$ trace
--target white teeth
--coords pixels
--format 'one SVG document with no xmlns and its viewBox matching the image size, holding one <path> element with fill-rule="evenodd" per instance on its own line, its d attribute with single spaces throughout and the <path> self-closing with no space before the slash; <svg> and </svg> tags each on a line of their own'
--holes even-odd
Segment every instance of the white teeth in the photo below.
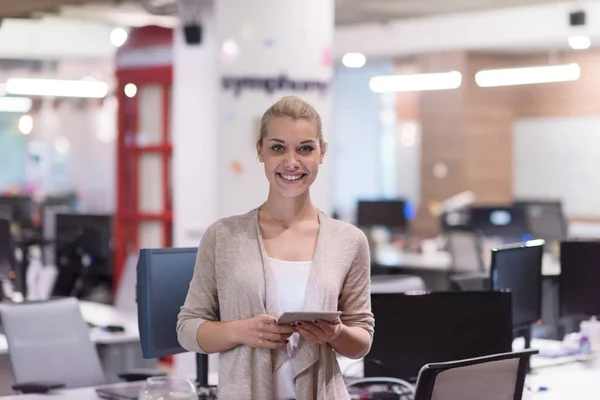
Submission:
<svg viewBox="0 0 600 400">
<path fill-rule="evenodd" d="M 301 178 L 303 176 L 301 175 L 285 175 L 281 174 L 282 177 L 286 180 L 293 181 Z"/>
</svg>

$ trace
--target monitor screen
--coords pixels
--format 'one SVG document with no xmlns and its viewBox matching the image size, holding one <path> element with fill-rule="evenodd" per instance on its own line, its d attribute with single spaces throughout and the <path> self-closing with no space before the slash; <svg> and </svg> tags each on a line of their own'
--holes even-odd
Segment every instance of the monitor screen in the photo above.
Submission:
<svg viewBox="0 0 600 400">
<path fill-rule="evenodd" d="M 12 269 L 14 262 L 14 249 L 12 239 L 10 223 L 7 219 L 0 219 L 0 279 L 5 279 L 9 278 L 10 273 Z"/>
<path fill-rule="evenodd" d="M 525 211 L 522 207 L 512 206 L 477 206 L 470 208 L 469 215 L 469 225 L 472 229 L 481 233 L 486 236 L 496 236 L 506 238 L 510 241 L 521 241 L 523 236 L 529 234 L 529 229 L 526 216 Z"/>
<path fill-rule="evenodd" d="M 193 274 L 195 265 L 197 248 L 175 248 L 171 249 L 141 249 L 137 267 L 137 284 L 138 320 L 143 358 L 150 358 L 161 357 L 188 351 L 179 346 L 176 329 L 178 315 L 181 307 L 184 303 Z"/>
<path fill-rule="evenodd" d="M 365 377 L 388 376 L 415 382 L 421 367 L 428 363 L 451 361 L 512 351 L 511 295 L 507 292 L 483 292 L 440 292 L 416 295 L 396 293 L 392 294 L 372 294 L 372 308 L 376 323 L 376 332 L 371 350 L 365 359 Z"/>
<path fill-rule="evenodd" d="M 513 326 L 518 328 L 530 326 L 541 319 L 542 273 L 542 261 L 544 249 L 544 242 L 539 240 L 504 247 L 492 250 L 490 274 L 491 289 L 496 291 L 509 289 L 512 293 L 512 304 Z"/>
<path fill-rule="evenodd" d="M 581 317 L 600 316 L 600 298 L 598 291 L 600 280 L 600 241 L 570 241 L 561 243 L 560 255 L 561 271 L 559 278 L 559 295 L 560 313 L 562 317 Z"/>
<path fill-rule="evenodd" d="M 537 201 L 521 200 L 514 203 L 517 206 L 523 207 L 525 211 L 530 232 L 534 239 L 542 239 L 548 241 L 557 241 L 566 240 L 568 233 L 567 224 L 562 209 L 561 201 Z"/>
<path fill-rule="evenodd" d="M 379 226 L 383 226 L 393 228 L 402 229 L 406 229 L 406 203 L 402 200 L 390 200 L 368 201 L 362 200 L 358 202 L 357 213 L 357 225 L 362 227 Z"/>
</svg>

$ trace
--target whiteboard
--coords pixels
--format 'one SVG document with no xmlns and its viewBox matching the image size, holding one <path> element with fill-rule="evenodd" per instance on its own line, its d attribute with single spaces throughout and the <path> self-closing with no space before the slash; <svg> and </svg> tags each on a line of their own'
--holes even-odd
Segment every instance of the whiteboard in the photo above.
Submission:
<svg viewBox="0 0 600 400">
<path fill-rule="evenodd" d="M 513 132 L 513 191 L 516 198 L 545 198 L 562 199 L 565 213 L 569 216 L 578 216 L 595 217 L 600 216 L 600 115 L 589 117 L 559 117 L 527 118 L 516 120 Z"/>
</svg>

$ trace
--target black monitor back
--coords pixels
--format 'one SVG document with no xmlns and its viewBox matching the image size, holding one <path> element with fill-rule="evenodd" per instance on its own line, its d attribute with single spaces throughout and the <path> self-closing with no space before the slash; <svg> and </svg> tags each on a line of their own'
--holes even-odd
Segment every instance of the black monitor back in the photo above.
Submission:
<svg viewBox="0 0 600 400">
<path fill-rule="evenodd" d="M 193 274 L 196 258 L 197 248 L 173 248 L 169 249 L 141 249 L 137 267 L 137 293 L 138 321 L 143 358 L 155 358 L 179 353 L 187 351 L 179 345 L 176 332 L 177 318 L 181 307 L 184 303 Z"/>
<path fill-rule="evenodd" d="M 539 240 L 510 245 L 492 250 L 490 274 L 491 290 L 500 291 L 510 290 L 512 294 L 512 305 L 513 327 L 518 328 L 526 328 L 541 319 L 542 275 L 542 262 L 544 250 L 544 240 Z"/>
<path fill-rule="evenodd" d="M 14 245 L 12 237 L 11 230 L 10 221 L 4 219 L 0 219 L 0 279 L 5 279 L 9 278 L 10 274 L 15 262 Z"/>
<path fill-rule="evenodd" d="M 600 295 L 598 295 L 598 289 L 600 285 L 600 241 L 569 241 L 562 242 L 560 252 L 561 272 L 559 276 L 559 307 L 561 317 L 581 317 L 600 316 Z"/>
<path fill-rule="evenodd" d="M 55 244 L 54 249 L 56 262 L 58 270 L 58 275 L 52 292 L 52 296 L 72 296 L 85 297 L 96 285 L 112 286 L 113 269 L 112 265 L 113 257 L 111 244 L 112 240 L 112 216 L 99 214 L 57 213 L 55 217 Z M 89 256 L 89 266 L 84 266 L 82 262 L 84 254 Z"/>
<path fill-rule="evenodd" d="M 520 200 L 514 203 L 514 205 L 524 208 L 530 232 L 534 239 L 542 239 L 548 242 L 553 241 L 559 241 L 566 240 L 568 232 L 567 222 L 562 209 L 561 201 Z"/>
<path fill-rule="evenodd" d="M 529 228 L 524 207 L 514 206 L 475 206 L 470 208 L 469 213 L 469 227 L 473 230 L 479 232 L 485 236 L 494 236 L 504 238 L 509 242 L 520 241 L 522 240 L 523 235 L 529 234 Z"/>
<path fill-rule="evenodd" d="M 483 292 L 439 292 L 416 295 L 398 293 L 390 294 L 372 294 L 372 308 L 376 323 L 376 332 L 371 350 L 365 359 L 364 371 L 366 377 L 386 376 L 415 381 L 421 368 L 427 363 L 451 361 L 507 352 L 512 351 L 512 338 L 511 295 L 507 292 L 481 291 Z"/>
<path fill-rule="evenodd" d="M 32 224 L 32 199 L 27 196 L 0 196 L 0 204 L 4 210 L 9 210 L 11 221 L 17 223 L 20 228 L 29 228 Z"/>
<path fill-rule="evenodd" d="M 383 200 L 371 201 L 361 200 L 358 202 L 357 213 L 357 225 L 362 227 L 381 226 L 402 230 L 406 230 L 406 216 L 405 211 L 406 205 L 404 200 Z"/>
</svg>

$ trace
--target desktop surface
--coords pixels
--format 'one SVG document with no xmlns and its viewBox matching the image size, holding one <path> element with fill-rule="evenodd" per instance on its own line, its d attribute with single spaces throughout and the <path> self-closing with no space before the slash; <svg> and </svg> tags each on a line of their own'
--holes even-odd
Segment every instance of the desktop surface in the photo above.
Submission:
<svg viewBox="0 0 600 400">
<path fill-rule="evenodd" d="M 414 381 L 421 367 L 427 363 L 449 361 L 507 352 L 512 350 L 512 327 L 510 294 L 506 292 L 439 292 L 419 295 L 397 294 L 372 294 L 372 308 L 376 321 L 376 334 L 370 353 L 365 359 L 365 376 L 387 376 Z"/>
</svg>

